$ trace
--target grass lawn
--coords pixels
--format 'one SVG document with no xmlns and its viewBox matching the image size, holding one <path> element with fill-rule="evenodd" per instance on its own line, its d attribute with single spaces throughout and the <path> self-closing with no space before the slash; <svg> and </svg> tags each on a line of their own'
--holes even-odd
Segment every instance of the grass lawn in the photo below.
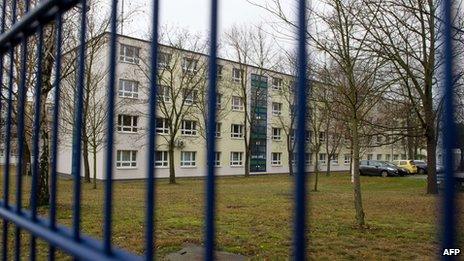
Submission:
<svg viewBox="0 0 464 261">
<path fill-rule="evenodd" d="M 324 173 L 320 178 L 319 191 L 309 193 L 309 254 L 312 259 L 325 260 L 350 259 L 385 260 L 431 260 L 437 258 L 438 240 L 436 239 L 439 208 L 439 197 L 425 195 L 425 179 L 417 178 L 396 178 L 362 177 L 363 200 L 368 228 L 358 230 L 354 225 L 354 210 L 352 186 L 348 174 L 333 174 L 327 178 Z M 265 259 L 272 260 L 287 259 L 291 252 L 292 210 L 292 177 L 284 176 L 231 177 L 218 179 L 218 204 L 217 208 L 218 220 L 217 244 L 219 249 L 248 256 L 257 260 Z M 159 257 L 180 249 L 186 244 L 203 244 L 204 182 L 200 179 L 179 179 L 177 185 L 169 185 L 165 179 L 157 182 L 156 223 L 156 250 Z M 124 249 L 140 254 L 144 253 L 144 242 L 145 186 L 143 181 L 115 182 L 114 198 L 113 239 L 115 244 Z M 103 185 L 99 183 L 98 190 L 93 190 L 91 184 L 83 184 L 82 227 L 84 233 L 100 238 L 102 234 Z M 72 216 L 72 180 L 59 180 L 59 224 L 70 225 Z M 47 257 L 46 244 L 40 243 L 40 259 Z M 30 180 L 28 176 L 25 181 L 25 198 L 27 202 Z M 23 244 L 29 244 L 29 236 L 24 235 Z M 41 208 L 40 213 L 47 215 L 48 208 Z M 464 202 L 464 196 L 462 192 L 458 199 L 460 203 Z M 28 248 L 24 247 L 23 257 L 28 256 Z M 461 221 L 460 233 L 462 237 L 464 229 Z"/>
</svg>

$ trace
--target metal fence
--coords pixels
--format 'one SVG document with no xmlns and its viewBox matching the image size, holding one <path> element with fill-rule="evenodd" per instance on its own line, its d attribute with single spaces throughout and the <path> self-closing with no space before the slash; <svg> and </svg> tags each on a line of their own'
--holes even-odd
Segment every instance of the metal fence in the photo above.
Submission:
<svg viewBox="0 0 464 261">
<path fill-rule="evenodd" d="M 38 169 L 40 114 L 41 66 L 37 66 L 34 113 L 32 176 L 31 192 L 32 196 L 29 209 L 24 209 L 22 201 L 23 184 L 21 172 L 25 153 L 19 145 L 19 158 L 16 170 L 16 202 L 10 203 L 9 190 L 11 175 L 7 156 L 3 176 L 3 194 L 0 204 L 0 216 L 3 221 L 1 255 L 3 260 L 7 260 L 9 251 L 13 251 L 16 260 L 20 259 L 22 251 L 30 251 L 30 260 L 36 260 L 36 240 L 40 239 L 49 244 L 49 259 L 54 261 L 57 248 L 78 259 L 91 260 L 123 260 L 154 259 L 155 170 L 155 113 L 157 97 L 157 65 L 158 44 L 156 40 L 151 43 L 151 70 L 149 104 L 148 170 L 146 184 L 146 250 L 144 256 L 138 256 L 118 249 L 112 245 L 112 182 L 114 158 L 106 157 L 106 174 L 104 196 L 104 214 L 103 241 L 98 241 L 81 234 L 80 218 L 81 214 L 81 144 L 83 113 L 84 68 L 86 35 L 86 0 L 42 0 L 30 10 L 29 1 L 3 0 L 1 18 L 0 55 L 0 68 L 10 67 L 0 71 L 0 85 L 9 84 L 1 91 L 8 97 L 0 106 L 1 111 L 6 113 L 6 156 L 11 150 L 11 135 L 13 101 L 12 97 L 13 87 L 11 79 L 15 77 L 19 78 L 17 124 L 19 141 L 24 140 L 26 91 L 26 69 L 28 52 L 37 52 L 37 65 L 41 64 L 43 59 L 44 25 L 54 23 L 56 27 L 56 52 L 54 86 L 55 91 L 51 151 L 50 192 L 51 196 L 49 214 L 47 220 L 37 215 L 36 193 Z M 62 16 L 73 7 L 81 9 L 80 24 L 80 44 L 78 48 L 77 90 L 75 94 L 75 119 L 73 135 L 72 160 L 73 190 L 73 214 L 71 227 L 60 226 L 56 221 L 57 199 L 57 170 L 56 170 L 60 97 L 60 80 L 62 56 Z M 207 139 L 207 164 L 205 226 L 204 239 L 206 260 L 214 260 L 215 238 L 215 197 L 216 191 L 214 162 L 215 158 L 216 82 L 218 14 L 218 0 L 211 0 L 208 96 Z M 446 53 L 444 138 L 446 166 L 442 240 L 444 248 L 454 246 L 456 236 L 454 214 L 455 210 L 451 148 L 454 136 L 452 63 L 451 20 L 451 1 L 443 1 L 444 26 Z M 297 146 L 294 207 L 293 260 L 303 260 L 307 257 L 306 198 L 305 146 Z M 111 0 L 111 31 L 109 55 L 109 80 L 107 84 L 108 102 L 108 111 L 106 155 L 113 155 L 115 90 L 117 12 L 118 0 Z M 297 4 L 298 37 L 297 62 L 297 84 L 296 93 L 304 94 L 309 87 L 306 83 L 307 76 L 306 21 L 306 0 L 296 0 Z M 305 144 L 305 130 L 306 100 L 305 95 L 296 95 L 297 110 L 296 144 Z M 152 30 L 153 39 L 158 39 L 159 11 L 159 0 L 153 0 L 153 11 Z M 31 234 L 30 250 L 21 249 L 21 230 Z M 9 224 L 14 226 L 14 250 L 8 248 L 9 234 Z M 28 39 L 34 35 L 38 38 L 37 50 L 28 50 Z M 17 22 L 17 11 L 19 4 L 24 5 L 26 12 Z M 21 68 L 14 76 L 13 62 L 18 57 Z M 7 9 L 12 12 L 11 21 L 7 21 Z M 14 56 L 19 47 L 19 57 Z"/>
</svg>

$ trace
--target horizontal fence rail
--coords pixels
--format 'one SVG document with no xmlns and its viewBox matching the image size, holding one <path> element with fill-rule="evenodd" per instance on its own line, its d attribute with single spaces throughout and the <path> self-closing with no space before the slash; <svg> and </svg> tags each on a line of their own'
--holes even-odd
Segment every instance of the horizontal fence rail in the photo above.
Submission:
<svg viewBox="0 0 464 261">
<path fill-rule="evenodd" d="M 105 147 L 104 216 L 102 241 L 96 240 L 82 233 L 81 228 L 82 189 L 81 180 L 84 87 L 85 83 L 87 32 L 87 0 L 41 0 L 30 8 L 30 1 L 2 0 L 0 46 L 0 86 L 6 86 L 1 92 L 6 98 L 0 100 L 0 114 L 5 113 L 5 165 L 3 169 L 3 193 L 0 203 L 0 216 L 2 220 L 1 255 L 2 260 L 7 260 L 12 256 L 19 261 L 27 250 L 23 248 L 21 233 L 30 234 L 29 256 L 32 261 L 37 258 L 37 239 L 47 243 L 49 260 L 55 260 L 57 250 L 62 251 L 78 260 L 155 260 L 155 182 L 156 116 L 158 89 L 159 14 L 160 0 L 152 0 L 152 40 L 150 44 L 150 62 L 148 116 L 146 192 L 145 237 L 145 252 L 140 256 L 117 248 L 112 241 L 113 229 L 113 199 L 115 127 L 116 86 L 118 29 L 118 0 L 111 0 L 111 8 L 108 75 L 105 90 L 108 97 Z M 74 47 L 77 56 L 76 67 L 76 82 L 72 153 L 72 175 L 73 179 L 72 224 L 68 228 L 57 223 L 57 164 L 59 135 L 61 79 L 64 52 L 63 18 L 72 8 L 79 12 L 79 45 Z M 297 28 L 296 32 L 297 46 L 296 120 L 296 169 L 294 183 L 293 249 L 291 255 L 294 260 L 304 260 L 308 258 L 307 197 L 307 174 L 305 169 L 307 97 L 310 92 L 308 72 L 307 0 L 296 0 Z M 217 80 L 219 0 L 211 0 L 207 90 L 207 118 L 206 125 L 207 155 L 205 188 L 204 236 L 205 260 L 215 260 L 216 238 L 216 200 L 215 139 L 217 119 Z M 453 69 L 451 33 L 451 1 L 443 1 L 445 61 L 444 91 L 445 111 L 444 117 L 445 183 L 442 241 L 444 249 L 456 244 L 455 194 L 451 150 L 455 133 L 455 124 L 453 114 Z M 49 185 L 50 193 L 48 217 L 39 216 L 37 192 L 40 172 L 41 132 L 41 115 L 45 100 L 41 99 L 44 73 L 42 66 L 46 59 L 44 49 L 45 29 L 49 24 L 54 26 L 53 103 L 50 150 L 50 172 Z M 32 176 L 30 205 L 27 209 L 23 200 L 23 171 L 28 168 L 25 163 L 25 152 L 20 144 L 16 173 L 16 185 L 14 203 L 10 195 L 12 175 L 9 166 L 13 140 L 13 125 L 16 129 L 18 145 L 25 140 L 25 117 L 28 99 L 26 76 L 27 65 L 33 62 L 36 69 L 33 99 L 32 162 L 30 167 Z M 37 56 L 37 61 L 28 61 L 28 55 L 34 51 Z M 13 67 L 16 60 L 20 61 L 19 71 Z M 15 78 L 19 80 L 17 89 L 14 85 Z M 37 45 L 29 46 L 33 38 Z M 17 119 L 12 113 L 17 107 Z M 24 14 L 18 18 L 20 7 Z M 14 242 L 13 249 L 8 242 Z"/>
</svg>

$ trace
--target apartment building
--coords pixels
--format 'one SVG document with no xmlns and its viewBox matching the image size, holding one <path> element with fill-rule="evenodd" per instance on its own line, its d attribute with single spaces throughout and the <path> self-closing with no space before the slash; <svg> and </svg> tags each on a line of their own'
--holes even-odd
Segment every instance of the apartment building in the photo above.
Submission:
<svg viewBox="0 0 464 261">
<path fill-rule="evenodd" d="M 258 174 L 288 173 L 293 153 L 288 153 L 288 146 L 293 142 L 293 76 L 224 59 L 218 59 L 218 120 L 216 137 L 217 147 L 215 164 L 218 175 L 243 175 L 245 163 L 245 138 L 250 137 L 250 173 Z M 206 72 L 207 56 L 199 52 L 161 45 L 158 58 L 159 76 L 158 103 L 156 112 L 157 120 L 156 132 L 157 140 L 155 168 L 157 177 L 169 177 L 170 168 L 174 168 L 177 177 L 206 176 L 206 142 L 205 138 L 206 84 Z M 117 101 L 114 157 L 115 161 L 114 179 L 144 179 L 147 172 L 147 148 L 149 73 L 150 42 L 140 39 L 119 35 L 118 40 L 118 61 L 116 75 Z M 332 171 L 348 171 L 351 162 L 349 146 L 344 142 L 330 160 L 322 149 L 318 155 L 319 169 L 324 169 L 330 163 Z M 93 67 L 99 81 L 99 90 L 92 95 L 97 100 L 105 100 L 107 80 L 105 74 L 97 75 L 108 67 L 108 45 L 99 51 Z M 397 146 L 387 147 L 367 149 L 363 157 L 374 159 L 387 160 L 406 158 L 405 153 Z M 71 136 L 60 138 L 58 172 L 71 174 Z M 97 174 L 98 179 L 105 179 L 104 148 L 95 153 Z M 315 169 L 315 157 L 309 145 L 306 160 L 309 172 Z M 323 141 L 331 137 L 322 132 L 314 135 L 308 130 L 307 141 L 317 138 Z"/>
</svg>

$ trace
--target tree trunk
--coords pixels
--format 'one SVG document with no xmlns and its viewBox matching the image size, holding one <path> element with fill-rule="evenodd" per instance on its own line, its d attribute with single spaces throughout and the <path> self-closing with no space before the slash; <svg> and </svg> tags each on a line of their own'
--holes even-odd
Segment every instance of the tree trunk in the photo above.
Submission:
<svg viewBox="0 0 464 261">
<path fill-rule="evenodd" d="M 24 162 L 23 166 L 22 175 L 32 175 L 31 170 L 31 153 L 30 148 L 27 142 L 25 140 L 23 144 L 24 152 Z M 25 135 L 27 135 L 26 133 Z"/>
<path fill-rule="evenodd" d="M 356 222 L 359 227 L 363 227 L 365 224 L 365 214 L 363 210 L 362 198 L 361 187 L 360 175 L 359 170 L 359 151 L 360 153 L 359 143 L 358 122 L 355 117 L 352 121 L 353 145 L 353 174 L 354 196 L 354 203 L 356 214 Z"/>
<path fill-rule="evenodd" d="M 289 174 L 291 177 L 294 173 L 293 166 L 292 162 L 293 152 L 290 136 L 287 133 L 287 148 L 288 158 Z"/>
<path fill-rule="evenodd" d="M 318 182 L 319 170 L 319 166 L 318 153 L 316 153 L 315 166 L 314 170 L 315 178 L 314 186 L 313 191 L 318 191 Z"/>
<path fill-rule="evenodd" d="M 331 158 L 334 156 L 328 156 L 328 160 L 326 170 L 326 176 L 330 176 L 331 164 Z"/>
<path fill-rule="evenodd" d="M 96 148 L 93 148 L 93 189 L 96 189 L 97 187 L 97 156 Z"/>
<path fill-rule="evenodd" d="M 40 164 L 38 181 L 37 196 L 37 206 L 44 206 L 49 204 L 49 186 L 48 182 L 49 178 L 49 164 L 50 160 L 49 145 L 49 138 L 47 126 L 43 124 L 42 131 L 42 142 L 43 140 L 42 148 L 42 152 L 40 158 Z"/>
<path fill-rule="evenodd" d="M 83 136 L 82 145 L 83 162 L 84 166 L 84 182 L 89 183 L 91 183 L 90 175 L 89 156 L 89 148 L 88 150 L 89 143 L 86 137 L 87 137 L 87 132 L 85 127 L 82 130 L 82 138 Z M 86 124 L 82 125 L 84 126 L 86 126 Z"/>
<path fill-rule="evenodd" d="M 169 157 L 169 183 L 171 184 L 175 184 L 176 182 L 175 172 L 174 155 L 174 142 L 173 139 L 170 143 L 168 151 Z"/>
<path fill-rule="evenodd" d="M 436 143 L 435 124 L 433 115 L 433 109 L 431 104 L 426 103 L 424 106 L 425 112 L 426 130 L 425 130 L 427 150 L 427 163 L 428 167 L 427 174 L 427 194 L 438 194 L 438 190 L 436 172 L 436 148 L 437 144 Z"/>
</svg>

